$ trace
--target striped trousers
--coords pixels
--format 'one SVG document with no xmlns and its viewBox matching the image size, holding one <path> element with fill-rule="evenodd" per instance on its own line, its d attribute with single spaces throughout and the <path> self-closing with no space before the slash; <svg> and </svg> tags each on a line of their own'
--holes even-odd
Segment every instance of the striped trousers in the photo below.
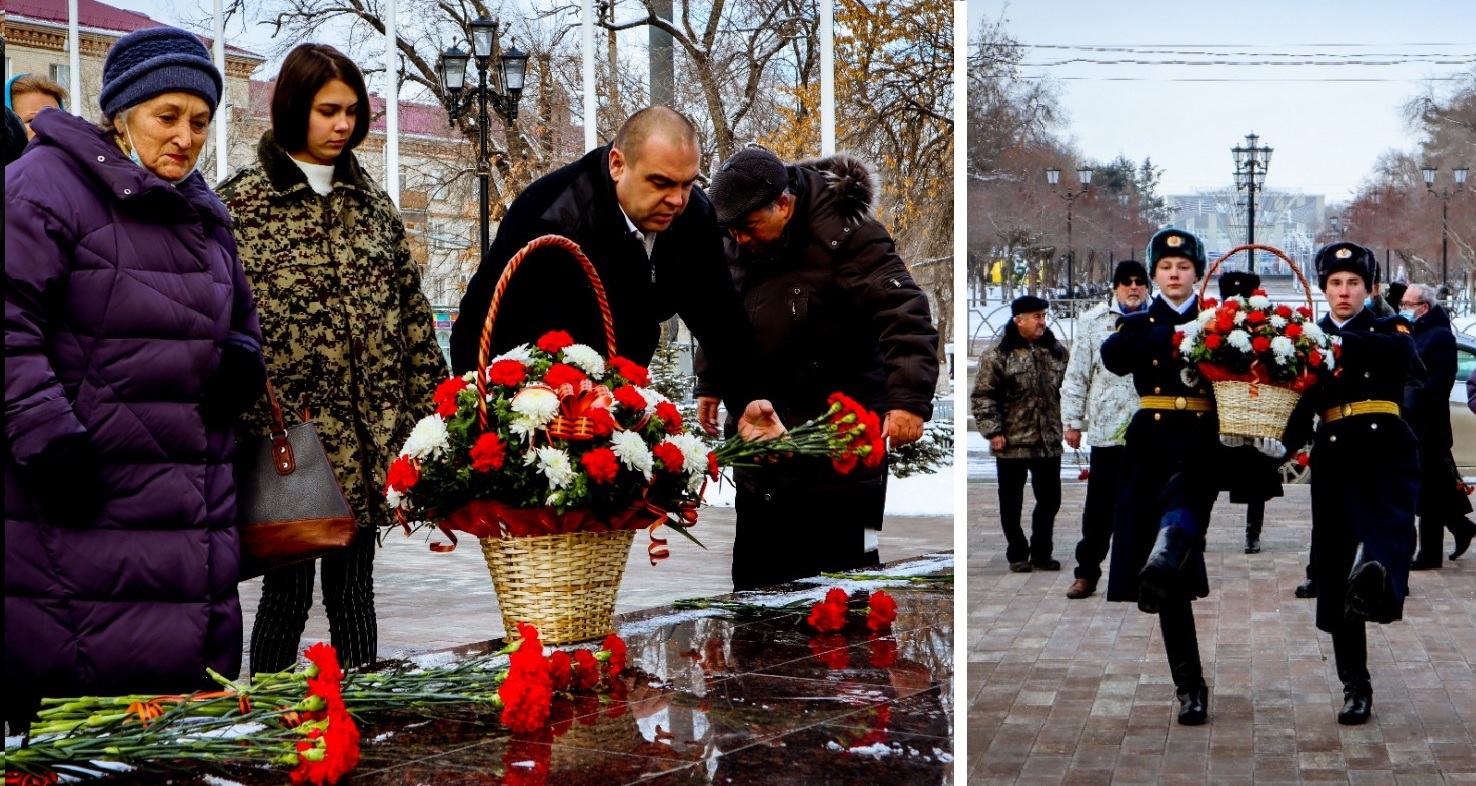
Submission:
<svg viewBox="0 0 1476 786">
<path fill-rule="evenodd" d="M 264 574 L 262 593 L 251 635 L 250 650 L 251 674 L 277 672 L 292 666 L 298 662 L 300 642 L 314 598 L 314 580 L 318 564 L 322 564 L 322 585 L 325 609 L 330 628 L 330 642 L 337 651 L 339 661 L 345 668 L 367 665 L 377 660 L 377 624 L 373 585 L 373 563 L 377 542 L 374 527 L 360 527 L 358 534 L 348 547 L 319 560 L 273 570 Z"/>
</svg>

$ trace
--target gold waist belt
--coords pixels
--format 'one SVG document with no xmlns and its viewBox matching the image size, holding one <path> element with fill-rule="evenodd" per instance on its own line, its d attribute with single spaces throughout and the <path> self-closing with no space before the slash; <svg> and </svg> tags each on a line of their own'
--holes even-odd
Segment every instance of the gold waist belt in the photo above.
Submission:
<svg viewBox="0 0 1476 786">
<path fill-rule="evenodd" d="M 1161 396 L 1150 395 L 1140 397 L 1140 409 L 1209 412 L 1215 409 L 1213 400 L 1208 398 Z"/>
<path fill-rule="evenodd" d="M 1345 417 L 1372 414 L 1387 414 L 1400 415 L 1399 405 L 1392 401 L 1380 400 L 1367 400 L 1345 404 L 1327 410 L 1322 414 L 1322 418 L 1325 423 L 1330 423 Z"/>
</svg>

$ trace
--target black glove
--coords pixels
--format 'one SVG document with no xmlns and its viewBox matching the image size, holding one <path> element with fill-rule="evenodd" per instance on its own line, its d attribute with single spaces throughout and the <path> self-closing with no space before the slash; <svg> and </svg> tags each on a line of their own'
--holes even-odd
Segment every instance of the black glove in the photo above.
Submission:
<svg viewBox="0 0 1476 786">
<path fill-rule="evenodd" d="M 98 470 L 99 462 L 98 452 L 85 433 L 56 439 L 22 468 L 29 492 L 43 518 L 50 523 L 68 527 L 90 526 L 94 523 L 101 508 L 104 494 Z"/>
<path fill-rule="evenodd" d="M 266 371 L 264 362 L 260 352 L 237 344 L 227 343 L 222 345 L 221 360 L 216 370 L 205 382 L 202 393 L 202 415 L 208 424 L 228 424 L 247 409 L 265 391 Z"/>
</svg>

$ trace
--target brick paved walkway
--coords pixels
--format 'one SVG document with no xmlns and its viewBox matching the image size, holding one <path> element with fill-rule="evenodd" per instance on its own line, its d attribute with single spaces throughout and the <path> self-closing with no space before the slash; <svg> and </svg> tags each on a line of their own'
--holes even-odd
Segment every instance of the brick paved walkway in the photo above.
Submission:
<svg viewBox="0 0 1476 786">
<path fill-rule="evenodd" d="M 1188 728 L 1174 723 L 1177 706 L 1155 618 L 1139 612 L 1133 604 L 1067 599 L 1085 483 L 1066 483 L 1055 538 L 1060 573 L 1010 574 L 1005 560 L 995 484 L 975 481 L 968 486 L 968 783 L 1241 783 L 1347 782 L 1393 784 L 1476 782 L 1476 602 L 1476 552 L 1433 572 L 1414 573 L 1404 621 L 1387 626 L 1369 625 L 1369 662 L 1374 688 L 1374 718 L 1364 727 L 1340 727 L 1334 717 L 1342 702 L 1329 636 L 1314 630 L 1312 601 L 1295 599 L 1293 589 L 1302 579 L 1310 526 L 1307 486 L 1289 486 L 1285 497 L 1269 503 L 1261 555 L 1243 555 L 1244 508 L 1221 500 L 1212 519 L 1207 558 L 1212 596 L 1194 604 L 1210 696 L 1208 725 Z"/>
</svg>

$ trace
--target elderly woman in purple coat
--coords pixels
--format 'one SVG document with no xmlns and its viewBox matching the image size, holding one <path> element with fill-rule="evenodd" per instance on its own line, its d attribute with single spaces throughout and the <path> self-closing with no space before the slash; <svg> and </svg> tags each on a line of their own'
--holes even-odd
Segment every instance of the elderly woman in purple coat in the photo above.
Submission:
<svg viewBox="0 0 1476 786">
<path fill-rule="evenodd" d="M 211 686 L 207 668 L 235 678 L 242 655 L 242 620 L 237 594 L 239 545 L 235 522 L 232 420 L 264 386 L 256 309 L 235 248 L 227 210 L 195 169 L 221 94 L 222 79 L 197 36 L 175 28 L 152 28 L 120 38 L 106 57 L 100 100 L 104 120 L 99 127 L 56 109 L 43 109 L 32 122 L 37 137 L 30 153 L 5 170 L 5 610 L 4 714 L 14 733 L 24 728 L 41 697 L 184 691 Z"/>
</svg>

